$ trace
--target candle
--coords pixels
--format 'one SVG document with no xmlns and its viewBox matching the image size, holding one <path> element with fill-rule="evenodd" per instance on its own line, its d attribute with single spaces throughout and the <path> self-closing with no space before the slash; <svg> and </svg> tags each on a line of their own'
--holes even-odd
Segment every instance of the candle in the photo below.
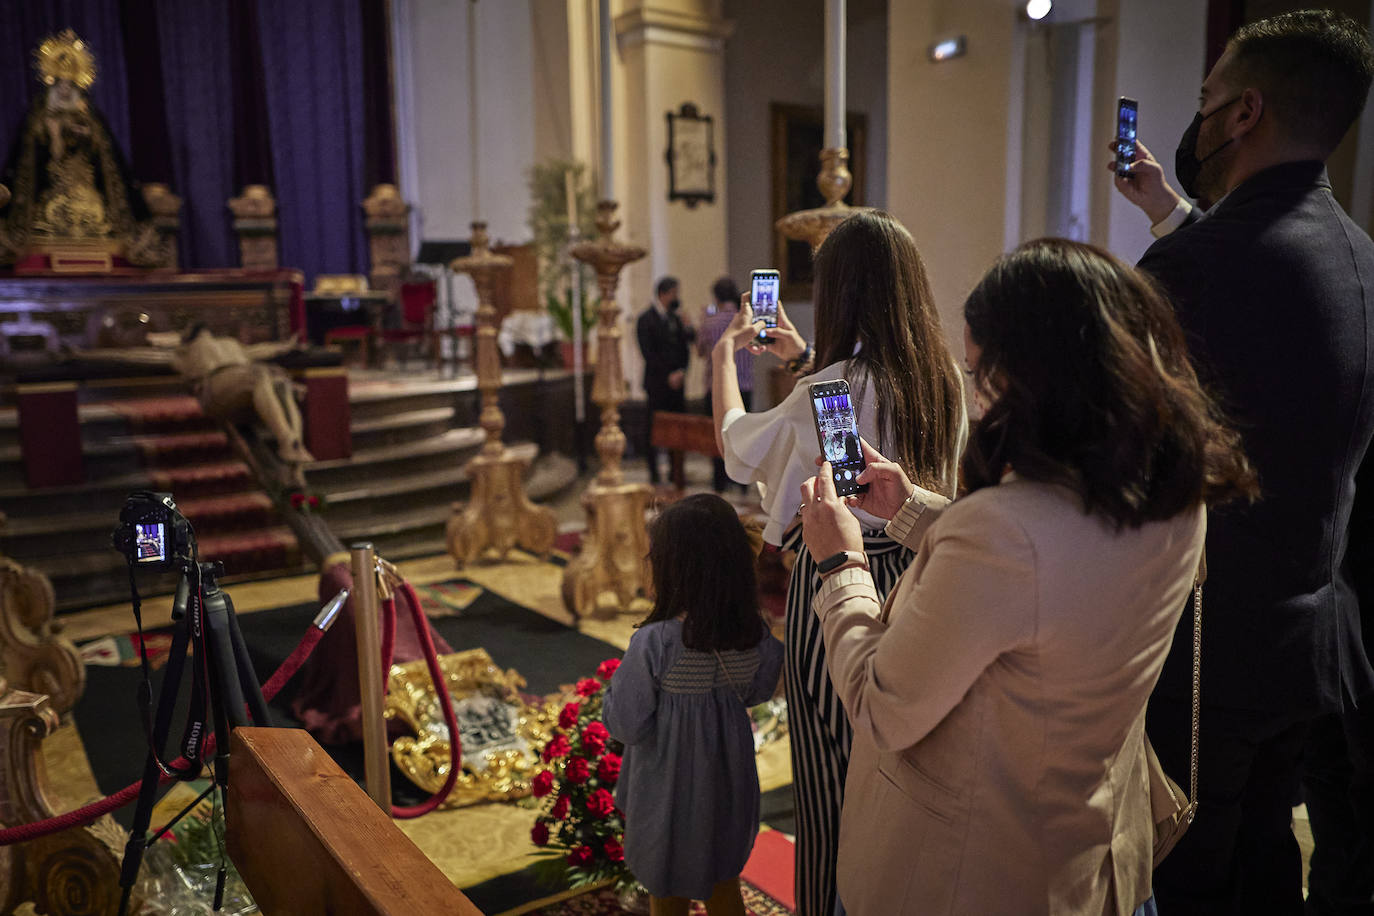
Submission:
<svg viewBox="0 0 1374 916">
<path fill-rule="evenodd" d="M 845 62 L 846 40 L 846 0 L 827 0 L 825 47 L 826 84 L 824 101 L 825 147 L 835 149 L 845 148 L 847 142 L 845 124 Z"/>
<path fill-rule="evenodd" d="M 467 19 L 469 103 L 470 161 L 470 181 L 471 203 L 473 218 L 477 219 L 481 213 L 480 201 L 478 108 L 479 102 L 477 87 L 477 42 L 476 37 L 477 25 L 476 14 L 477 0 L 470 0 Z"/>
<path fill-rule="evenodd" d="M 601 167 L 601 200 L 613 200 L 612 99 L 611 92 L 611 31 L 613 27 L 610 12 L 610 0 L 599 0 L 600 48 Z"/>
<path fill-rule="evenodd" d="M 573 169 L 569 168 L 565 173 L 565 191 L 569 238 L 575 238 L 577 234 L 577 205 Z"/>
</svg>

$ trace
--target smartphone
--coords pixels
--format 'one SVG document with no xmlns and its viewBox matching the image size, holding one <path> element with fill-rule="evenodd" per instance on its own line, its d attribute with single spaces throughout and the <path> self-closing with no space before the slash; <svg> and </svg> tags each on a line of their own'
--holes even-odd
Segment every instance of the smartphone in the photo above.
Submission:
<svg viewBox="0 0 1374 916">
<path fill-rule="evenodd" d="M 751 308 L 755 320 L 763 319 L 764 326 L 758 333 L 757 338 L 760 343 L 773 343 L 775 339 L 767 334 L 768 330 L 777 327 L 780 281 L 780 272 L 775 269 L 759 269 L 751 272 Z"/>
<path fill-rule="evenodd" d="M 847 381 L 837 381 L 811 383 L 809 391 L 818 439 L 825 458 L 831 463 L 837 495 L 842 497 L 866 491 L 869 486 L 859 484 L 856 479 L 865 467 L 855 415 Z"/>
<path fill-rule="evenodd" d="M 1137 134 L 1138 104 L 1136 100 L 1121 96 L 1118 101 L 1116 147 L 1116 175 L 1122 177 L 1131 178 L 1130 166 L 1133 161 Z"/>
</svg>

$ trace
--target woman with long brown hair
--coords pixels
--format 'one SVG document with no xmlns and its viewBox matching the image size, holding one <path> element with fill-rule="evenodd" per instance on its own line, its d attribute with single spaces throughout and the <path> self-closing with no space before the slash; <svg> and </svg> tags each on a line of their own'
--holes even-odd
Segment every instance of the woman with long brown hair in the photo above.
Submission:
<svg viewBox="0 0 1374 916">
<path fill-rule="evenodd" d="M 1172 308 L 1146 277 L 1098 248 L 1050 238 L 1024 245 L 995 264 L 965 304 L 967 350 L 976 389 L 989 405 L 974 428 L 962 463 L 966 493 L 956 503 L 913 485 L 899 467 L 868 447 L 867 490 L 855 504 L 890 520 L 887 531 L 918 550 L 917 560 L 884 602 L 861 565 L 844 563 L 827 575 L 814 601 L 835 686 L 856 731 L 841 829 L 838 868 L 841 900 L 850 914 L 1125 914 L 1150 912 L 1153 831 L 1143 734 L 1146 707 L 1200 566 L 1207 505 L 1255 493 L 1255 481 L 1234 434 L 1199 384 Z M 861 535 L 826 466 L 801 491 L 806 545 L 819 557 L 862 547 Z"/>
<path fill-rule="evenodd" d="M 870 442 L 880 442 L 923 487 L 953 497 L 967 424 L 960 374 L 945 342 L 923 262 L 908 231 L 889 214 L 863 210 L 836 226 L 815 257 L 816 370 L 804 369 L 789 397 L 766 412 L 745 413 L 731 354 L 755 343 L 756 328 L 748 302 L 716 346 L 713 358 L 714 420 L 728 475 L 736 481 L 762 483 L 766 543 L 798 551 L 788 591 L 784 675 L 788 705 L 797 829 L 796 882 L 798 912 L 804 916 L 833 916 L 836 842 L 851 735 L 848 720 L 827 676 L 823 643 L 810 604 L 818 583 L 815 558 L 805 549 L 796 520 L 799 484 L 813 473 L 819 446 L 807 390 L 812 382 L 847 380 L 860 433 Z M 882 531 L 883 521 L 859 509 L 854 513 L 878 590 L 885 594 L 914 556 Z M 776 340 L 766 348 L 795 366 L 808 361 L 810 348 L 779 307 L 779 327 L 768 332 Z"/>
</svg>

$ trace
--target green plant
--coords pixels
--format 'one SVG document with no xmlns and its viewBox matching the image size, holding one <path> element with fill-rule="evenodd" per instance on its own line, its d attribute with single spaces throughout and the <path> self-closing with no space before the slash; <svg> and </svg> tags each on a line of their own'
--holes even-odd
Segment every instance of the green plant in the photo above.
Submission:
<svg viewBox="0 0 1374 916">
<path fill-rule="evenodd" d="M 586 272 L 566 254 L 572 230 L 568 216 L 568 188 L 570 175 L 576 210 L 577 231 L 581 239 L 595 238 L 595 197 L 586 180 L 586 165 L 575 161 L 550 160 L 532 167 L 528 174 L 528 188 L 531 200 L 528 221 L 538 260 L 538 280 L 541 297 L 565 339 L 573 340 L 572 311 L 572 288 L 575 283 L 581 294 L 584 333 L 596 324 L 596 310 Z"/>
</svg>

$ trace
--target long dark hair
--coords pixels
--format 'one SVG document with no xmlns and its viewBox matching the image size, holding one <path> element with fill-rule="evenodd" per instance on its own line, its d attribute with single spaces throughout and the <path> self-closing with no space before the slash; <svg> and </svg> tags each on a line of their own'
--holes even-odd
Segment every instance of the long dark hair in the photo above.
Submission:
<svg viewBox="0 0 1374 916">
<path fill-rule="evenodd" d="M 755 554 L 736 511 L 724 499 L 713 494 L 695 494 L 668 506 L 649 524 L 649 556 L 655 597 L 653 609 L 640 625 L 683 617 L 683 644 L 689 648 L 701 650 L 753 648 L 768 631 L 760 613 L 754 562 Z"/>
<path fill-rule="evenodd" d="M 1257 493 L 1255 476 L 1240 449 L 1239 438 L 1201 386 L 1189 360 L 1184 335 L 1166 298 L 1145 275 L 1096 247 L 1061 239 L 1042 239 L 1026 243 L 999 260 L 969 296 L 964 311 L 972 342 L 982 349 L 974 369 L 974 385 L 993 401 L 972 431 L 962 468 L 968 491 L 998 484 L 1007 468 L 1025 478 L 1065 484 L 1079 493 L 1087 511 L 1100 513 L 1122 527 L 1171 517 L 1203 501 L 1213 503 Z"/>
<path fill-rule="evenodd" d="M 902 464 L 911 478 L 928 489 L 952 494 L 954 483 L 953 455 L 961 413 L 961 382 L 941 329 L 924 264 L 909 232 L 895 218 L 881 211 L 860 211 L 836 226 L 815 254 L 816 366 L 848 360 L 851 388 L 872 385 L 879 431 L 890 457 Z"/>
</svg>

